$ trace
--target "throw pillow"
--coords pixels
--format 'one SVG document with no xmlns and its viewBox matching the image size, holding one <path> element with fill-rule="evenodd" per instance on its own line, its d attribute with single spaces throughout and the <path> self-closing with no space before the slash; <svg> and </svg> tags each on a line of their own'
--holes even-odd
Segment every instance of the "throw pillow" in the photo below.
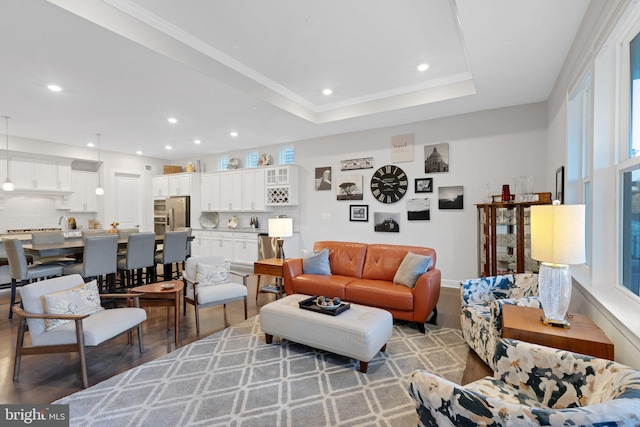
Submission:
<svg viewBox="0 0 640 427">
<path fill-rule="evenodd" d="M 97 281 L 95 280 L 64 291 L 57 292 L 43 296 L 43 302 L 44 312 L 50 314 L 75 314 L 77 315 L 90 314 L 103 310 L 97 286 Z M 45 319 L 46 332 L 72 321 L 67 319 Z"/>
<path fill-rule="evenodd" d="M 326 248 L 318 252 L 307 251 L 303 251 L 302 255 L 303 257 L 303 273 L 306 274 L 327 275 L 331 275 L 331 271 L 329 259 L 329 250 Z"/>
<path fill-rule="evenodd" d="M 206 264 L 196 263 L 196 281 L 200 287 L 224 283 L 228 283 L 229 281 L 230 261 L 218 264 Z"/>
<path fill-rule="evenodd" d="M 431 257 L 408 252 L 405 256 L 396 273 L 393 280 L 394 283 L 406 286 L 413 289 L 419 277 L 427 271 L 431 263 Z"/>
</svg>

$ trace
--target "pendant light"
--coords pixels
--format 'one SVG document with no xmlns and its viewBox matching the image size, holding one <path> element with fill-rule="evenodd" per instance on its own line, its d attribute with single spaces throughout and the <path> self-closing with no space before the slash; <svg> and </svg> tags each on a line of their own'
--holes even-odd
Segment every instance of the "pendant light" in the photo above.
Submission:
<svg viewBox="0 0 640 427">
<path fill-rule="evenodd" d="M 100 134 L 96 134 L 98 138 L 98 164 L 99 162 L 98 169 L 98 185 L 95 190 L 95 194 L 100 196 L 105 194 L 104 193 L 104 189 L 101 185 L 101 173 L 100 175 L 101 164 L 100 159 L 101 161 L 100 154 Z"/>
<path fill-rule="evenodd" d="M 6 130 L 6 153 L 7 159 L 6 157 L 7 169 L 7 176 L 5 181 L 2 185 L 2 190 L 8 192 L 14 191 L 15 189 L 14 185 L 10 179 L 10 173 L 9 150 L 9 138 L 8 121 L 10 117 L 6 116 L 2 116 L 5 118 Z"/>
</svg>

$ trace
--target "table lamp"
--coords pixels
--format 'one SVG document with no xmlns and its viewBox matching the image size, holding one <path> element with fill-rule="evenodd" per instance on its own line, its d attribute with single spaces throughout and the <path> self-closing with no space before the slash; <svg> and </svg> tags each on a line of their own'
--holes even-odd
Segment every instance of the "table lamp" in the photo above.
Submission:
<svg viewBox="0 0 640 427">
<path fill-rule="evenodd" d="M 585 262 L 585 205 L 561 205 L 559 201 L 554 201 L 552 205 L 540 205 L 531 207 L 531 256 L 542 263 L 540 267 L 538 281 L 540 297 L 544 312 L 542 320 L 546 325 L 560 326 L 568 328 L 570 324 L 565 317 L 570 303 L 572 286 L 571 276 L 569 264 L 581 264 Z"/>
<path fill-rule="evenodd" d="M 278 258 L 285 259 L 283 245 L 284 237 L 289 237 L 293 235 L 292 218 L 280 216 L 275 218 L 268 218 L 268 237 L 277 237 L 278 249 Z"/>
</svg>

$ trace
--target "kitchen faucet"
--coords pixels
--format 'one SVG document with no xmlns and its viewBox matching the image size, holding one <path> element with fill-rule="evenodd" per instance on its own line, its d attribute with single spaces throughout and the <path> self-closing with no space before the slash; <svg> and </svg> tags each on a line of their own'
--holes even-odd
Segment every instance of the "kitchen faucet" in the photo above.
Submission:
<svg viewBox="0 0 640 427">
<path fill-rule="evenodd" d="M 58 224 L 61 225 L 62 225 L 62 221 L 64 220 L 64 224 L 66 225 L 66 230 L 63 230 L 65 235 L 68 235 L 69 231 L 69 225 L 68 218 L 65 216 L 60 216 Z"/>
</svg>

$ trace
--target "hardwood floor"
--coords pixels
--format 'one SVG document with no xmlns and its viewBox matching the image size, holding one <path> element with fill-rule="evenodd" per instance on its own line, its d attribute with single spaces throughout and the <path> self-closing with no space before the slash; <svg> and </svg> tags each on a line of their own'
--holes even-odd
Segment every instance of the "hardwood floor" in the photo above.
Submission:
<svg viewBox="0 0 640 427">
<path fill-rule="evenodd" d="M 19 382 L 14 383 L 12 379 L 16 338 L 19 321 L 15 318 L 11 321 L 7 320 L 9 305 L 9 292 L 1 292 L 0 297 L 0 340 L 5 343 L 0 349 L 0 403 L 48 403 L 82 389 L 82 384 L 79 371 L 78 355 L 74 353 L 22 356 Z M 96 348 L 89 347 L 86 352 L 89 383 L 93 385 L 138 365 L 155 359 L 175 349 L 173 323 L 167 331 L 167 313 L 164 307 L 147 307 L 148 319 L 143 325 L 144 354 L 139 352 L 136 337 L 133 346 L 128 346 L 126 334 Z M 193 307 L 187 304 L 187 314 L 181 318 L 179 346 L 183 346 L 243 320 L 243 303 L 237 302 L 228 304 L 225 317 L 222 306 L 208 308 L 200 311 L 201 334 L 196 334 Z M 442 288 L 438 309 L 438 325 L 451 328 L 460 328 L 459 316 L 460 312 L 459 293 L 458 289 Z M 471 350 L 462 383 L 464 384 L 492 374 L 490 370 Z M 257 315 L 260 306 L 274 300 L 274 294 L 261 293 L 255 303 L 256 276 L 251 276 L 249 280 L 248 317 Z"/>
</svg>

